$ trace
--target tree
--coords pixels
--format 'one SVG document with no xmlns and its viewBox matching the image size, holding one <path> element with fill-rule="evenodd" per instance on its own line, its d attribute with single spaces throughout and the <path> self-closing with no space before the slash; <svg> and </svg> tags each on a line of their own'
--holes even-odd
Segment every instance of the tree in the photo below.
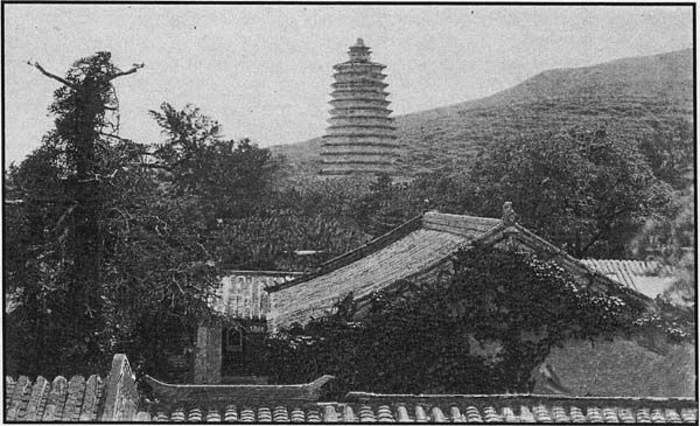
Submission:
<svg viewBox="0 0 700 426">
<path fill-rule="evenodd" d="M 648 219 L 632 243 L 633 250 L 640 257 L 658 262 L 661 275 L 668 275 L 673 279 L 669 286 L 658 296 L 656 301 L 660 308 L 659 313 L 653 317 L 646 318 L 647 325 L 666 330 L 668 335 L 675 340 L 683 340 L 689 337 L 696 338 L 696 294 L 697 290 L 696 269 L 696 240 L 694 188 L 692 183 L 685 188 L 673 192 L 671 201 L 664 211 Z M 685 177 L 692 182 L 692 176 Z"/>
<path fill-rule="evenodd" d="M 376 237 L 385 233 L 407 221 L 432 209 L 463 214 L 464 196 L 469 190 L 469 181 L 459 176 L 441 172 L 436 172 L 418 175 L 413 181 L 402 183 L 392 182 L 390 177 L 384 176 L 369 186 L 369 192 L 360 197 L 352 203 L 352 214 L 365 232 Z"/>
<path fill-rule="evenodd" d="M 483 152 L 468 175 L 472 187 L 464 195 L 464 209 L 477 215 L 498 216 L 504 201 L 511 201 L 520 215 L 520 223 L 563 248 L 574 257 L 623 258 L 630 255 L 629 243 L 648 217 L 665 206 L 670 196 L 670 187 L 655 177 L 634 142 L 619 135 L 609 134 L 603 129 L 588 131 L 574 128 L 564 132 L 500 141 Z"/>
<path fill-rule="evenodd" d="M 178 204 L 186 210 L 190 223 L 201 222 L 208 249 L 214 261 L 229 268 L 302 270 L 316 266 L 323 260 L 343 252 L 365 241 L 364 235 L 347 218 L 345 191 L 340 195 L 332 184 L 302 191 L 277 189 L 275 183 L 281 160 L 273 157 L 268 149 L 259 148 L 246 139 L 238 141 L 226 140 L 221 136 L 221 125 L 191 104 L 179 110 L 164 102 L 159 111 L 150 111 L 151 115 L 163 129 L 166 140 L 153 151 L 151 167 L 161 171 L 165 189 L 164 196 L 179 200 Z M 294 250 L 316 250 L 320 255 L 312 257 L 295 257 Z"/>
<path fill-rule="evenodd" d="M 103 154 L 112 149 L 107 139 L 118 131 L 118 104 L 113 82 L 117 78 L 134 73 L 144 65 L 135 65 L 127 71 L 122 71 L 111 63 L 111 56 L 107 51 L 76 61 L 64 77 L 48 72 L 38 63 L 31 64 L 44 75 L 63 84 L 55 93 L 49 111 L 56 116 L 54 129 L 45 136 L 42 146 L 18 167 L 11 169 L 11 181 L 21 202 L 17 206 L 17 220 L 9 234 L 15 234 L 21 243 L 5 277 L 10 279 L 9 287 L 16 297 L 17 305 L 13 320 L 20 334 L 18 344 L 25 343 L 31 349 L 26 361 L 31 371 L 40 365 L 49 370 L 60 364 L 93 366 L 101 361 L 98 334 L 104 324 L 104 318 L 101 314 L 102 301 L 100 297 L 101 265 L 105 251 L 101 221 L 108 213 L 106 205 L 112 191 L 112 181 L 118 171 Z"/>
<path fill-rule="evenodd" d="M 355 226 L 345 223 L 340 219 L 320 213 L 307 214 L 297 208 L 285 208 L 281 206 L 258 211 L 253 215 L 226 221 L 217 232 L 212 243 L 217 259 L 228 268 L 250 270 L 287 270 L 302 271 L 314 268 L 324 261 L 348 251 L 367 241 L 366 236 Z M 317 252 L 315 256 L 295 256 L 296 250 L 309 250 Z"/>
<path fill-rule="evenodd" d="M 693 159 L 694 134 L 692 125 L 687 120 L 679 118 L 666 123 L 658 122 L 648 123 L 652 130 L 651 134 L 644 134 L 639 143 L 640 152 L 645 156 L 655 176 L 672 186 L 673 190 L 682 190 L 692 183 L 693 178 L 689 179 L 694 166 Z"/>
<path fill-rule="evenodd" d="M 112 64 L 110 52 L 99 52 L 95 55 L 77 61 L 64 78 L 48 72 L 38 63 L 33 64 L 42 74 L 64 84 L 54 93 L 55 101 L 48 110 L 56 115 L 55 130 L 47 136 L 47 142 L 54 145 L 61 151 L 66 171 L 66 194 L 74 203 L 70 208 L 74 223 L 69 240 L 68 248 L 73 257 L 70 271 L 74 284 L 99 281 L 99 265 L 101 252 L 98 222 L 104 200 L 102 189 L 104 179 L 108 179 L 112 170 L 106 170 L 100 158 L 100 150 L 104 149 L 104 137 L 118 131 L 118 103 L 112 80 L 133 73 L 144 66 L 136 64 L 129 71 L 122 71 Z M 78 291 L 74 296 L 81 297 Z"/>
<path fill-rule="evenodd" d="M 44 138 L 43 145 L 18 166 L 11 169 L 9 182 L 15 199 L 12 227 L 7 234 L 20 243 L 5 272 L 13 297 L 13 310 L 6 317 L 7 346 L 5 352 L 15 371 L 24 374 L 88 374 L 104 370 L 113 354 L 118 351 L 126 352 L 137 370 L 146 369 L 157 376 L 168 370 L 165 361 L 169 348 L 182 350 L 180 337 L 199 322 L 217 316 L 209 307 L 221 275 L 206 246 L 206 225 L 189 217 L 187 197 L 174 197 L 154 164 L 149 147 L 120 137 L 118 133 L 118 106 L 111 82 L 114 78 L 135 72 L 140 66 L 123 73 L 111 64 L 109 52 L 100 52 L 93 56 L 78 60 L 63 79 L 37 66 L 40 71 L 64 84 L 56 93 L 51 109 L 56 115 L 56 128 Z"/>
<path fill-rule="evenodd" d="M 273 158 L 269 150 L 257 148 L 248 138 L 238 141 L 222 139 L 220 123 L 203 113 L 193 105 L 188 105 L 180 111 L 167 103 L 162 103 L 160 111 L 151 110 L 150 114 L 161 127 L 166 138 L 165 142 L 156 146 L 153 156 L 156 160 L 153 166 L 161 169 L 166 172 L 164 178 L 178 195 L 188 194 L 198 199 L 203 211 L 209 212 L 211 220 L 247 216 L 270 190 L 274 175 L 280 163 Z"/>
</svg>

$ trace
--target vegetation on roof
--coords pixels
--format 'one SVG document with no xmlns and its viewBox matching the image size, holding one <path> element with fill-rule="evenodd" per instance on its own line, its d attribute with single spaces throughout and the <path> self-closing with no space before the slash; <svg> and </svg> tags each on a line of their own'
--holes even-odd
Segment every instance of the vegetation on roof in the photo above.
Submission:
<svg viewBox="0 0 700 426">
<path fill-rule="evenodd" d="M 402 291 L 396 293 L 376 292 L 367 304 L 358 305 L 351 295 L 337 305 L 335 314 L 313 320 L 304 326 L 292 326 L 268 339 L 268 357 L 260 360 L 259 373 L 270 376 L 280 383 L 305 382 L 322 372 L 336 376 L 339 394 L 352 390 L 370 389 L 379 393 L 499 393 L 532 391 L 533 370 L 543 362 L 552 348 L 572 338 L 608 337 L 636 330 L 635 320 L 646 309 L 643 304 L 613 286 L 601 291 L 576 280 L 554 262 L 541 260 L 533 255 L 484 247 L 477 247 L 458 252 L 453 258 L 454 274 L 425 282 L 404 282 Z"/>
</svg>

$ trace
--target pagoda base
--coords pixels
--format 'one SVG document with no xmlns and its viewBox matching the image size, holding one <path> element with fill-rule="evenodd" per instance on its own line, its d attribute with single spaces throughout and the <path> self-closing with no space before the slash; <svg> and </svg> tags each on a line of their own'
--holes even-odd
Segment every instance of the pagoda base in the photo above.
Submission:
<svg viewBox="0 0 700 426">
<path fill-rule="evenodd" d="M 361 176 L 374 176 L 386 174 L 392 176 L 397 174 L 396 166 L 390 165 L 372 164 L 343 163 L 339 164 L 323 164 L 319 174 L 322 176 L 350 176 L 354 175 Z"/>
</svg>

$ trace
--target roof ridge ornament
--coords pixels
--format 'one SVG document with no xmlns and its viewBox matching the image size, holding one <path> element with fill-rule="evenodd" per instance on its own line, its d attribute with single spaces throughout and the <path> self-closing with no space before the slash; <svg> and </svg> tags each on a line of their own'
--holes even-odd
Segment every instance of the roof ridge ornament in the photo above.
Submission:
<svg viewBox="0 0 700 426">
<path fill-rule="evenodd" d="M 502 221 L 505 226 L 512 226 L 516 224 L 517 220 L 517 214 L 512 206 L 512 202 L 506 201 L 503 205 L 503 212 Z"/>
</svg>

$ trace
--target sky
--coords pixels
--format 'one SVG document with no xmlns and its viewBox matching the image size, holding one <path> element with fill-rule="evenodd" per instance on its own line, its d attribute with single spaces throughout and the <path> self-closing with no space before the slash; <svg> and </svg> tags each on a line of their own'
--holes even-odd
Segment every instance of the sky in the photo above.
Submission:
<svg viewBox="0 0 700 426">
<path fill-rule="evenodd" d="M 160 130 L 147 113 L 166 101 L 179 109 L 191 103 L 221 123 L 226 138 L 248 137 L 261 146 L 298 142 L 322 135 L 327 124 L 333 64 L 347 60 L 347 49 L 359 36 L 373 49 L 373 60 L 385 64 L 394 116 L 484 97 L 512 86 L 547 69 L 586 66 L 625 57 L 649 55 L 692 47 L 692 11 L 690 7 L 612 6 L 472 6 L 216 5 L 5 4 L 4 68 L 5 88 L 4 144 L 6 164 L 18 162 L 40 145 L 42 137 L 54 125 L 47 108 L 59 83 L 45 77 L 26 63 L 35 60 L 48 70 L 62 76 L 75 60 L 98 51 L 111 51 L 114 63 L 125 71 L 134 63 L 146 64 L 138 73 L 114 80 L 120 104 L 120 135 L 144 143 L 162 142 Z"/>
</svg>

